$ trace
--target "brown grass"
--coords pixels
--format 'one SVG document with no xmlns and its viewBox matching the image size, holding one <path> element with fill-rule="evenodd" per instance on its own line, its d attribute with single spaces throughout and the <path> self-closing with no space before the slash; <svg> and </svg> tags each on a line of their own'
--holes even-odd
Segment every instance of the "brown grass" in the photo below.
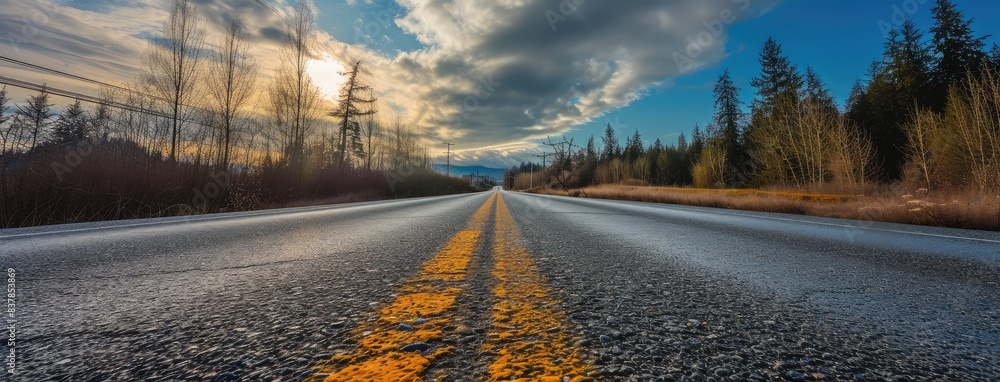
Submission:
<svg viewBox="0 0 1000 382">
<path fill-rule="evenodd" d="M 754 211 L 786 213 L 839 218 L 972 229 L 1000 231 L 1000 196 L 979 195 L 971 192 L 947 191 L 905 193 L 897 190 L 885 189 L 867 196 L 802 192 L 798 191 L 777 191 L 746 189 L 711 189 L 610 185 L 603 185 L 568 191 L 538 187 L 529 192 L 557 195 L 710 207 Z"/>
</svg>

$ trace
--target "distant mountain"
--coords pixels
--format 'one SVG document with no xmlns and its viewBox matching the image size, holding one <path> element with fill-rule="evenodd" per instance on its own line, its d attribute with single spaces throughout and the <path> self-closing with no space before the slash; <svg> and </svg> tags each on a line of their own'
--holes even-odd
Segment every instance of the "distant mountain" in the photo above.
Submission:
<svg viewBox="0 0 1000 382">
<path fill-rule="evenodd" d="M 500 169 L 481 166 L 461 166 L 451 165 L 451 175 L 456 176 L 462 176 L 470 174 L 477 174 L 483 176 L 493 176 L 497 182 L 502 182 L 505 169 Z M 443 164 L 433 164 L 433 170 L 442 173 L 442 174 L 447 172 L 447 165 Z"/>
</svg>

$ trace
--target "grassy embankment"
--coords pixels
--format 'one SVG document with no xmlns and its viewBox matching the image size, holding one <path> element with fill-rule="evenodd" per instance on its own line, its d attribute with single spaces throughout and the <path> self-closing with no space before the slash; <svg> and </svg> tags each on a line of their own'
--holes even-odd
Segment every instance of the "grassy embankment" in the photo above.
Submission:
<svg viewBox="0 0 1000 382">
<path fill-rule="evenodd" d="M 742 189 L 711 189 L 618 185 L 601 185 L 571 191 L 559 190 L 546 187 L 537 187 L 527 191 L 534 193 L 593 198 L 700 206 L 742 210 L 786 213 L 849 219 L 1000 231 L 1000 196 L 987 196 L 957 192 L 928 192 L 921 190 L 913 194 L 887 188 L 864 195 L 772 190 Z"/>
</svg>

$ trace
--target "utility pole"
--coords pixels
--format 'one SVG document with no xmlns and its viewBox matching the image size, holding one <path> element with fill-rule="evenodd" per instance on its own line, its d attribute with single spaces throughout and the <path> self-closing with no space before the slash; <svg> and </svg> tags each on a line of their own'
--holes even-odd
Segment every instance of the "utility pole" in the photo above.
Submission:
<svg viewBox="0 0 1000 382">
<path fill-rule="evenodd" d="M 547 167 L 547 157 L 553 154 L 551 153 L 544 153 L 540 155 L 535 155 L 535 157 L 539 157 L 543 159 L 543 167 Z"/>
<path fill-rule="evenodd" d="M 535 157 L 539 157 L 543 159 L 543 169 L 547 167 L 547 157 L 553 154 L 549 153 L 543 153 L 540 155 L 535 155 Z M 533 188 L 533 162 L 529 162 L 531 171 L 530 172 L 529 184 L 529 188 Z"/>
<path fill-rule="evenodd" d="M 456 144 L 450 143 L 446 141 L 441 143 L 447 145 L 447 150 L 448 148 L 447 155 L 447 176 L 450 176 L 450 147 Z"/>
</svg>

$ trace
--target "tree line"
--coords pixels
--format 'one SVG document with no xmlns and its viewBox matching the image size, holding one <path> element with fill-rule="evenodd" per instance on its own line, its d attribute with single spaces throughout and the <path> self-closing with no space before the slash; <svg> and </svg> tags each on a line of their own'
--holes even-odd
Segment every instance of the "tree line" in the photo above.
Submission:
<svg viewBox="0 0 1000 382">
<path fill-rule="evenodd" d="M 59 110 L 52 98 L 64 94 L 43 84 L 22 104 L 14 104 L 5 86 L 0 95 L 0 227 L 57 222 L 246 209 L 357 192 L 403 195 L 467 190 L 466 183 L 432 175 L 428 152 L 418 133 L 401 118 L 379 113 L 375 90 L 364 82 L 364 67 L 356 61 L 341 74 L 346 80 L 335 103 L 325 102 L 315 80 L 308 75 L 308 63 L 317 57 L 318 47 L 314 8 L 310 1 L 301 1 L 284 23 L 285 38 L 280 49 L 281 64 L 268 84 L 261 84 L 259 67 L 250 51 L 250 33 L 239 16 L 232 16 L 221 36 L 208 36 L 206 23 L 192 0 L 175 0 L 161 35 L 151 41 L 143 55 L 141 72 L 136 78 L 119 85 L 103 84 L 99 96 L 77 100 Z M 204 196 L 206 188 L 219 191 Z"/>
<path fill-rule="evenodd" d="M 1000 103 L 1000 46 L 985 50 L 985 37 L 974 34 L 971 21 L 949 0 L 938 0 L 932 10 L 934 24 L 927 35 L 909 18 L 888 33 L 882 55 L 873 61 L 865 79 L 856 82 L 843 108 L 838 107 L 828 87 L 810 65 L 801 71 L 773 37 L 767 40 L 759 54 L 760 73 L 748 83 L 756 92 L 747 112 L 740 98 L 740 90 L 727 69 L 720 74 L 713 90 L 714 114 L 704 129 L 696 125 L 690 135 L 681 134 L 676 143 L 644 143 L 638 129 L 622 144 L 613 126 L 609 124 L 597 144 L 593 136 L 583 146 L 566 139 L 551 143 L 553 163 L 545 171 L 545 182 L 558 187 L 570 188 L 607 183 L 630 183 L 718 188 L 731 187 L 754 187 L 833 188 L 846 192 L 862 192 L 875 185 L 901 183 L 923 188 L 973 189 L 985 193 L 1000 193 Z M 512 182 L 530 166 L 526 164 L 508 169 L 507 181 Z"/>
</svg>

